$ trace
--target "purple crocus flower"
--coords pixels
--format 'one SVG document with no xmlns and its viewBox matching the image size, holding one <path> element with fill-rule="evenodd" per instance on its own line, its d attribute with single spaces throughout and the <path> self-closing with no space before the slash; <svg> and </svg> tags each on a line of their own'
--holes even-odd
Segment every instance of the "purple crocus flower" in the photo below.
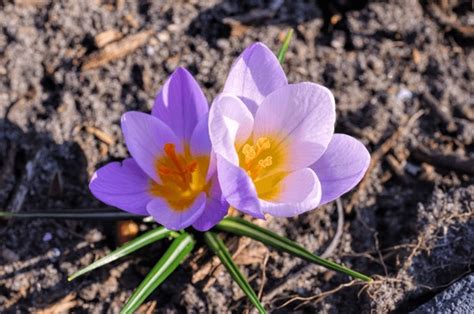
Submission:
<svg viewBox="0 0 474 314">
<path fill-rule="evenodd" d="M 90 183 L 90 189 L 94 196 L 105 203 L 135 214 L 150 215 L 159 223 L 172 230 L 179 230 L 192 225 L 196 229 L 202 231 L 208 230 L 223 218 L 227 213 L 228 205 L 223 198 L 217 179 L 215 162 L 212 153 L 208 129 L 208 104 L 199 86 L 190 73 L 183 68 L 178 68 L 167 81 L 156 98 L 151 115 L 139 112 L 127 112 L 122 116 L 121 125 L 127 147 L 132 157 L 120 162 L 109 163 L 95 172 Z"/>
<path fill-rule="evenodd" d="M 363 144 L 348 135 L 334 134 L 335 114 L 335 102 L 332 93 L 326 88 L 320 85 L 307 82 L 295 84 L 288 84 L 287 79 L 276 57 L 264 44 L 256 43 L 244 51 L 234 64 L 226 81 L 223 93 L 217 97 L 211 107 L 209 125 L 210 136 L 216 156 L 219 180 L 223 195 L 232 207 L 258 218 L 263 218 L 266 213 L 274 216 L 285 217 L 297 215 L 334 200 L 354 187 L 361 179 L 367 170 L 371 157 Z"/>
</svg>

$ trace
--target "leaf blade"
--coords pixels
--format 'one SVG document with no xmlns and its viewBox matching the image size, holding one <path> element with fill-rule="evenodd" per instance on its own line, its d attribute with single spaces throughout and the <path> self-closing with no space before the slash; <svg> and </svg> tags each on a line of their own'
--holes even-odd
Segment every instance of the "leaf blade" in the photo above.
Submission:
<svg viewBox="0 0 474 314">
<path fill-rule="evenodd" d="M 143 247 L 152 243 L 160 240 L 169 236 L 176 235 L 176 232 L 167 229 L 163 227 L 158 227 L 144 234 L 143 234 L 132 240 L 108 254 L 104 257 L 87 266 L 68 277 L 68 281 L 71 281 L 78 277 L 83 275 L 95 269 L 105 265 L 112 262 L 133 252 Z"/>
<path fill-rule="evenodd" d="M 292 28 L 290 29 L 289 29 L 285 36 L 283 43 L 278 53 L 277 57 L 280 64 L 283 64 L 287 50 L 288 50 L 290 42 L 292 38 L 294 30 Z"/>
<path fill-rule="evenodd" d="M 232 277 L 238 284 L 243 291 L 255 306 L 260 313 L 266 313 L 266 312 L 263 306 L 260 302 L 257 296 L 252 288 L 240 271 L 236 264 L 233 261 L 231 256 L 222 240 L 215 233 L 211 232 L 204 232 L 204 238 L 206 242 L 213 252 L 218 256 L 222 263 L 230 273 Z"/>
<path fill-rule="evenodd" d="M 373 281 L 370 277 L 328 260 L 322 258 L 308 251 L 296 243 L 286 238 L 238 217 L 225 217 L 220 223 L 216 225 L 216 229 L 242 236 L 246 236 L 278 249 L 281 250 L 310 262 L 338 272 L 343 273 L 355 278 L 368 282 Z"/>
<path fill-rule="evenodd" d="M 147 275 L 145 278 L 135 290 L 125 304 L 120 313 L 133 313 L 146 299 L 180 264 L 189 254 L 193 250 L 195 242 L 193 236 L 187 233 L 182 233 L 173 241 L 168 249 Z"/>
</svg>

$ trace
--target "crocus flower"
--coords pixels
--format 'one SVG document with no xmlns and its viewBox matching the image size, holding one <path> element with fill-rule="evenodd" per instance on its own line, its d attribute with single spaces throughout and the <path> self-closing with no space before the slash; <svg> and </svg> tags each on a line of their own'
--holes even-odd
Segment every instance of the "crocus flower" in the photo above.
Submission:
<svg viewBox="0 0 474 314">
<path fill-rule="evenodd" d="M 218 96 L 211 107 L 209 122 L 210 137 L 216 156 L 219 180 L 223 195 L 232 207 L 258 218 L 264 218 L 264 214 L 282 217 L 294 216 L 334 200 L 351 189 L 360 181 L 367 169 L 370 161 L 370 156 L 363 144 L 348 135 L 334 134 L 335 114 L 335 101 L 331 92 L 323 86 L 307 82 L 295 84 L 288 84 L 287 79 L 276 57 L 265 45 L 258 43 L 246 49 L 233 65 L 224 87 L 223 93 Z"/>
<path fill-rule="evenodd" d="M 95 172 L 90 183 L 90 189 L 94 196 L 105 203 L 135 214 L 150 215 L 159 223 L 169 229 L 178 230 L 191 226 L 202 231 L 208 230 L 223 218 L 227 212 L 228 205 L 223 198 L 217 179 L 215 163 L 212 157 L 208 128 L 208 104 L 199 86 L 190 73 L 183 68 L 178 68 L 171 76 L 158 94 L 152 109 L 151 115 L 139 112 L 127 112 L 122 116 L 121 125 L 127 147 L 132 157 L 120 162 L 109 163 Z"/>
</svg>

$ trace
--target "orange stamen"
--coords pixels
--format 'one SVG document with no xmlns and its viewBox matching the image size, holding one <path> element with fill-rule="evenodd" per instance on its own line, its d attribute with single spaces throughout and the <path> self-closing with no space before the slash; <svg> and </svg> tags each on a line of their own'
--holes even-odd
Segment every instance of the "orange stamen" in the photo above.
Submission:
<svg viewBox="0 0 474 314">
<path fill-rule="evenodd" d="M 187 190 L 190 186 L 192 178 L 191 174 L 196 170 L 198 166 L 198 162 L 196 160 L 192 160 L 186 164 L 186 161 L 184 157 L 180 156 L 176 153 L 175 145 L 171 143 L 166 143 L 164 146 L 164 152 L 167 158 L 171 161 L 173 166 L 170 167 L 162 164 L 157 166 L 158 172 L 161 176 L 165 176 L 167 177 L 180 186 L 183 190 Z"/>
<path fill-rule="evenodd" d="M 184 170 L 182 167 L 181 162 L 176 154 L 175 147 L 175 145 L 171 143 L 166 143 L 164 146 L 164 150 L 166 154 L 175 165 L 179 172 L 183 174 Z"/>
<path fill-rule="evenodd" d="M 195 160 L 191 161 L 191 162 L 187 164 L 186 169 L 189 173 L 193 173 L 197 168 L 198 166 L 198 162 Z"/>
</svg>

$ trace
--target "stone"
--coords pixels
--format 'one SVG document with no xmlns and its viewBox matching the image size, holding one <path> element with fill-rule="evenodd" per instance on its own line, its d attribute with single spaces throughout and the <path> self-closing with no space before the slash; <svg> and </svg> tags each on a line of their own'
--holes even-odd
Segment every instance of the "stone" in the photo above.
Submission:
<svg viewBox="0 0 474 314">
<path fill-rule="evenodd" d="M 474 274 L 470 274 L 470 275 L 454 283 L 450 287 L 436 295 L 435 297 L 412 312 L 412 314 L 439 313 L 450 313 L 463 314 L 474 313 Z"/>
</svg>

